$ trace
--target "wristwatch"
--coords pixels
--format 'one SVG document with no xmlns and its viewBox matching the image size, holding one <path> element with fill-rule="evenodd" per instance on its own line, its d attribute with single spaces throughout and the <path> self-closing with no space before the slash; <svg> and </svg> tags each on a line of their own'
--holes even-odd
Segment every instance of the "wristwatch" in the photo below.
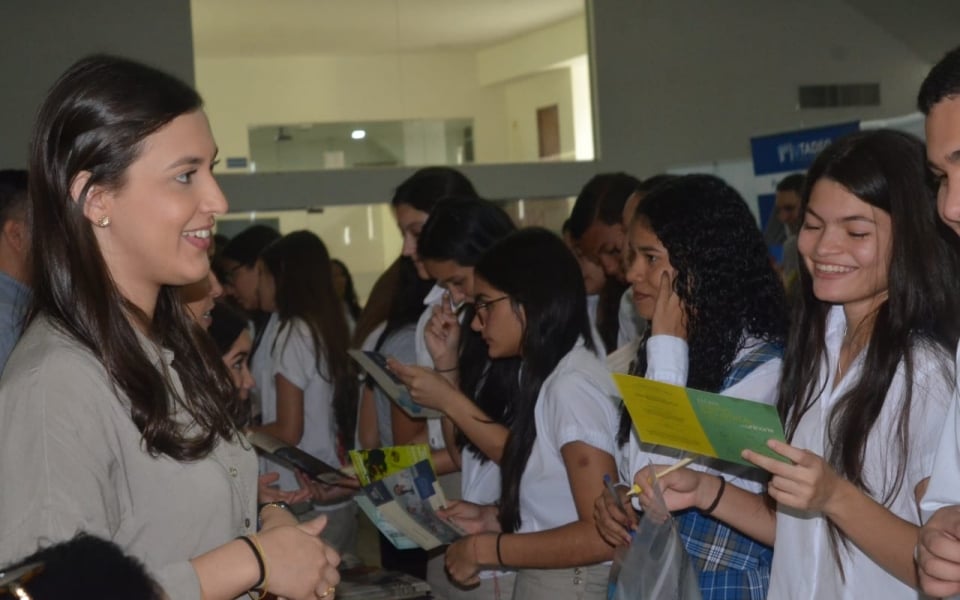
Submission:
<svg viewBox="0 0 960 600">
<path fill-rule="evenodd" d="M 262 512 L 264 508 L 271 506 L 286 510 L 288 512 L 292 515 L 293 514 L 292 507 L 287 502 L 281 501 L 274 501 L 272 502 L 267 502 L 258 504 L 257 511 L 258 525 L 258 529 L 262 529 Z"/>
</svg>

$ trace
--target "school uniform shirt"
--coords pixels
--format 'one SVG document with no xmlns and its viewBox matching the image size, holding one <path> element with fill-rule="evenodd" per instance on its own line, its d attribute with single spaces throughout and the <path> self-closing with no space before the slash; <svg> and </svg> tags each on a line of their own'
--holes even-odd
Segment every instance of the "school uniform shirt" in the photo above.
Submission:
<svg viewBox="0 0 960 600">
<path fill-rule="evenodd" d="M 275 376 L 280 374 L 303 392 L 303 435 L 297 447 L 332 466 L 340 466 L 340 461 L 337 453 L 336 426 L 333 409 L 334 385 L 328 373 L 327 361 L 322 357 L 318 361 L 309 327 L 305 322 L 299 319 L 292 319 L 282 326 L 278 314 L 273 312 L 267 323 L 261 343 L 253 357 L 251 370 L 261 399 L 263 423 L 269 424 L 277 420 L 277 397 Z M 279 488 L 285 490 L 294 490 L 299 488 L 294 471 L 261 457 L 260 462 L 261 473 L 274 471 L 280 473 Z"/>
<path fill-rule="evenodd" d="M 412 324 L 394 331 L 384 340 L 379 351 L 386 356 L 394 358 L 404 364 L 414 363 L 415 359 L 415 346 L 414 342 L 415 328 Z M 378 428 L 380 430 L 381 446 L 385 447 L 394 445 L 392 426 L 391 409 L 394 403 L 381 388 L 374 384 L 374 398 L 377 412 Z"/>
<path fill-rule="evenodd" d="M 153 456 L 142 445 L 142 436 L 131 418 L 129 400 L 118 393 L 102 364 L 89 350 L 41 316 L 31 323 L 10 358 L 0 391 L 0 566 L 34 553 L 39 547 L 65 541 L 82 531 L 111 541 L 142 562 L 170 599 L 201 599 L 199 580 L 189 560 L 256 529 L 257 457 L 245 439 L 218 442 L 210 454 L 198 460 L 180 462 L 165 455 Z M 158 370 L 167 375 L 172 393 L 183 399 L 183 385 L 173 365 L 173 354 L 141 336 L 140 343 Z M 190 424 L 190 418 L 179 409 L 175 417 L 179 423 Z"/>
<path fill-rule="evenodd" d="M 779 507 L 777 514 L 776 539 L 769 594 L 771 600 L 796 599 L 916 599 L 921 596 L 875 563 L 852 542 L 839 553 L 845 576 L 843 581 L 831 548 L 826 519 L 820 513 Z M 904 481 L 886 507 L 894 514 L 911 523 L 920 525 L 913 491 L 917 484 L 931 474 L 936 446 L 944 423 L 953 387 L 949 371 L 949 356 L 937 348 L 925 344 L 914 346 L 915 357 L 908 437 L 910 446 L 906 451 Z M 826 354 L 819 381 L 813 382 L 823 393 L 801 420 L 792 442 L 795 447 L 809 450 L 822 457 L 828 454 L 827 432 L 830 414 L 837 402 L 863 374 L 864 353 L 854 360 L 839 383 L 835 382 L 839 354 L 846 327 L 845 316 L 840 306 L 831 309 L 828 315 L 825 340 Z M 897 421 L 902 411 L 905 388 L 905 367 L 901 362 L 892 381 L 878 419 L 869 435 L 865 451 L 863 475 L 876 500 L 882 500 L 895 479 L 898 462 Z"/>
<path fill-rule="evenodd" d="M 499 501 L 501 493 L 501 476 L 499 466 L 492 460 L 481 461 L 474 453 L 472 449 L 464 448 L 461 453 L 461 493 L 462 499 L 480 505 L 492 505 Z M 479 579 L 490 579 L 496 577 L 502 577 L 512 571 L 485 570 L 478 573 Z"/>
<path fill-rule="evenodd" d="M 667 335 L 655 335 L 648 338 L 646 346 L 647 366 L 645 378 L 674 385 L 686 386 L 689 372 L 689 348 L 685 339 Z M 772 358 L 757 366 L 741 379 L 729 387 L 719 391 L 723 395 L 760 402 L 771 405 L 776 404 L 782 368 L 782 359 Z M 642 449 L 633 428 L 628 441 L 619 451 L 618 460 L 621 481 L 628 484 L 632 483 L 636 472 L 649 464 L 670 464 L 677 460 L 677 455 L 652 452 Z M 724 477 L 729 482 L 756 494 L 765 488 L 761 482 L 765 477 L 759 469 L 726 463 L 722 463 L 722 469 L 710 467 L 720 465 L 700 457 L 696 462 L 690 464 L 689 469 L 707 472 Z M 748 337 L 732 362 L 734 366 L 748 358 L 764 341 Z M 639 509 L 639 504 L 635 501 L 634 506 Z"/>
<path fill-rule="evenodd" d="M 566 525 L 579 519 L 561 449 L 571 442 L 582 442 L 611 455 L 616 456 L 616 434 L 618 423 L 618 410 L 615 401 L 616 391 L 612 377 L 601 359 L 580 341 L 571 350 L 558 364 L 542 385 L 534 412 L 537 436 L 520 483 L 520 533 L 544 531 Z"/>
<path fill-rule="evenodd" d="M 960 345 L 958 345 L 955 361 L 955 376 L 957 380 L 947 414 L 935 457 L 929 484 L 920 505 L 923 521 L 925 522 L 939 509 L 948 506 L 960 504 L 960 411 L 957 406 L 960 401 L 960 353 Z"/>
<path fill-rule="evenodd" d="M 416 364 L 428 368 L 434 368 L 433 360 L 426 345 L 424 334 L 426 326 L 433 315 L 433 308 L 442 302 L 445 290 L 436 284 L 428 293 L 423 302 L 426 308 L 421 315 L 416 325 L 414 343 L 415 341 Z M 438 418 L 427 418 L 428 442 L 432 449 L 438 450 L 446 447 L 442 427 L 442 420 Z"/>
</svg>

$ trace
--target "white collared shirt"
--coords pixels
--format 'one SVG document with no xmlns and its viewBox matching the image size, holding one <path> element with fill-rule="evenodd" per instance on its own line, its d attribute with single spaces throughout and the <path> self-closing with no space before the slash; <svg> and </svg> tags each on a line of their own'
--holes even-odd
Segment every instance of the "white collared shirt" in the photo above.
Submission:
<svg viewBox="0 0 960 600">
<path fill-rule="evenodd" d="M 935 457 L 929 484 L 920 505 L 923 521 L 926 522 L 937 510 L 946 506 L 960 504 L 960 411 L 957 406 L 960 401 L 960 345 L 957 347 L 955 377 L 957 377 L 957 385 L 954 390 Z"/>
<path fill-rule="evenodd" d="M 792 510 L 780 506 L 777 515 L 776 541 L 768 596 L 771 600 L 790 599 L 916 599 L 922 596 L 882 568 L 852 543 L 840 554 L 845 577 L 843 582 L 831 548 L 826 518 L 819 513 Z M 953 383 L 949 375 L 949 356 L 931 345 L 914 345 L 915 359 L 909 425 L 910 447 L 907 452 L 904 479 L 899 489 L 887 506 L 892 513 L 911 523 L 919 524 L 913 490 L 917 484 L 931 473 L 934 453 L 952 393 Z M 826 357 L 817 386 L 823 386 L 824 392 L 803 417 L 791 444 L 823 456 L 828 453 L 826 434 L 830 414 L 837 402 L 861 376 L 864 359 L 863 353 L 854 360 L 838 385 L 834 388 L 839 354 L 846 325 L 843 309 L 837 305 L 828 314 L 826 333 Z M 905 366 L 901 362 L 890 385 L 883 408 L 869 436 L 864 459 L 864 477 L 875 499 L 881 500 L 894 480 L 898 463 L 897 422 L 902 409 L 905 383 Z"/>
<path fill-rule="evenodd" d="M 318 367 L 318 359 L 308 325 L 302 319 L 294 318 L 281 328 L 278 313 L 273 313 L 265 327 L 262 340 L 251 362 L 251 369 L 262 404 L 262 416 L 264 425 L 277 420 L 277 399 L 275 377 L 278 373 L 303 392 L 303 435 L 297 447 L 331 465 L 340 466 L 337 453 L 336 426 L 333 407 L 334 385 L 328 373 L 327 361 L 322 356 L 319 362 L 322 372 Z M 281 490 L 296 490 L 299 486 L 293 471 L 261 457 L 261 473 L 276 471 L 281 475 L 278 484 Z"/>
<path fill-rule="evenodd" d="M 520 499 L 521 533 L 545 531 L 571 523 L 579 519 L 561 449 L 568 443 L 581 442 L 614 456 L 618 416 L 615 384 L 602 359 L 587 349 L 582 341 L 576 344 L 544 381 L 539 393 L 534 413 L 537 435 L 521 480 Z"/>
</svg>

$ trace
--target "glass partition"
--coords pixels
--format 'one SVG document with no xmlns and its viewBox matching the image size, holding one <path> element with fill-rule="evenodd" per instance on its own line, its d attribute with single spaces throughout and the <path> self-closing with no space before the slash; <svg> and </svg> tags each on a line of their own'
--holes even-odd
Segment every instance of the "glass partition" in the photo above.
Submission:
<svg viewBox="0 0 960 600">
<path fill-rule="evenodd" d="M 223 160 L 218 170 L 231 173 L 261 173 L 365 167 L 545 162 L 594 160 L 594 139 L 586 21 L 583 0 L 513 0 L 509 3 L 381 0 L 352 3 L 313 3 L 291 0 L 268 2 L 237 2 L 230 0 L 192 0 L 196 77 Z"/>
</svg>

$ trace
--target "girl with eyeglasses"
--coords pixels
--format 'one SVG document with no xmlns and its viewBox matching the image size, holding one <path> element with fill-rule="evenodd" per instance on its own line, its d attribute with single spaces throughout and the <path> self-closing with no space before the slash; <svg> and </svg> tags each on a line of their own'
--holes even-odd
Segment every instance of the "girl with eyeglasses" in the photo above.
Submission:
<svg viewBox="0 0 960 600">
<path fill-rule="evenodd" d="M 512 234 L 486 252 L 474 269 L 475 312 L 470 325 L 485 340 L 490 361 L 519 359 L 518 389 L 507 399 L 513 415 L 500 455 L 501 485 L 499 503 L 480 504 L 463 501 L 452 505 L 447 514 L 471 533 L 447 548 L 446 565 L 452 579 L 463 585 L 476 584 L 480 570 L 510 568 L 518 570 L 512 597 L 526 599 L 604 598 L 612 550 L 597 533 L 592 514 L 592 500 L 603 490 L 603 474 L 616 473 L 614 457 L 617 416 L 612 379 L 596 350 L 587 313 L 585 288 L 577 261 L 557 235 L 542 229 L 530 228 Z M 470 417 L 482 423 L 483 415 Z"/>
<path fill-rule="evenodd" d="M 408 382 L 414 398 L 425 405 L 443 411 L 447 416 L 442 422 L 443 443 L 449 459 L 461 472 L 458 498 L 481 504 L 496 502 L 500 494 L 500 474 L 498 466 L 511 417 L 508 400 L 517 388 L 519 361 L 515 357 L 491 361 L 480 333 L 460 326 L 473 318 L 474 278 L 475 266 L 485 251 L 515 230 L 513 222 L 501 208 L 486 200 L 467 198 L 447 198 L 436 207 L 424 226 L 418 244 L 418 252 L 426 270 L 447 292 L 446 300 L 422 317 L 424 343 L 437 370 L 405 366 L 391 360 L 400 376 Z M 513 583 L 513 573 L 493 570 L 481 572 L 481 586 L 468 590 L 450 584 L 441 560 L 432 562 L 428 571 L 430 584 L 438 589 L 438 594 L 450 600 L 492 598 L 508 599 Z M 423 393 L 423 385 L 432 385 L 435 393 Z"/>
</svg>

